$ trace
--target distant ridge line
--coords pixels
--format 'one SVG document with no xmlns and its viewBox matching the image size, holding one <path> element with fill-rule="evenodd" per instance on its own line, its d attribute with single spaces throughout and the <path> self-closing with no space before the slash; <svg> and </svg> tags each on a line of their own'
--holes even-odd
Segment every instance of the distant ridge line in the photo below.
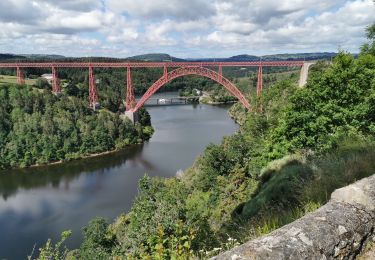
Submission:
<svg viewBox="0 0 375 260">
<path fill-rule="evenodd" d="M 311 53 L 291 53 L 277 54 L 258 56 L 245 54 L 237 55 L 227 58 L 187 58 L 185 59 L 174 57 L 168 54 L 162 53 L 154 53 L 138 55 L 125 58 L 101 57 L 67 57 L 60 55 L 50 54 L 52 55 L 36 54 L 12 54 L 8 53 L 0 54 L 0 60 L 18 60 L 49 61 L 53 60 L 64 61 L 87 61 L 85 62 L 96 61 L 137 61 L 160 62 L 230 62 L 253 61 L 296 61 L 307 60 L 330 59 L 338 54 L 334 52 L 313 52 Z"/>
</svg>

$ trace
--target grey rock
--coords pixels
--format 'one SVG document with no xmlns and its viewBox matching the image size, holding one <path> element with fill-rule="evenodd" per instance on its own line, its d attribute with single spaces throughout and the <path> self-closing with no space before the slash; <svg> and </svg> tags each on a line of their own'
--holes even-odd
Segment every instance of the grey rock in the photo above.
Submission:
<svg viewBox="0 0 375 260">
<path fill-rule="evenodd" d="M 211 259 L 290 259 L 354 259 L 361 253 L 367 241 L 373 238 L 375 225 L 375 174 L 348 186 L 337 190 L 331 195 L 331 199 L 328 203 L 317 210 L 289 224 L 274 231 L 269 234 L 248 242 L 233 249 L 217 256 Z"/>
</svg>

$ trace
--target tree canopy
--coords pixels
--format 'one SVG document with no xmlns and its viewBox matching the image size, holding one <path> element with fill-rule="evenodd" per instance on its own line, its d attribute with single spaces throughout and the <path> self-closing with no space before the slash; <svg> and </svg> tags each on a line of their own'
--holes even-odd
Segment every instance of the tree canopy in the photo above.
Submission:
<svg viewBox="0 0 375 260">
<path fill-rule="evenodd" d="M 57 97 L 48 91 L 40 91 L 24 86 L 11 85 L 0 87 L 0 169 L 12 167 L 24 167 L 36 164 L 45 164 L 50 162 L 70 160 L 92 154 L 123 148 L 127 145 L 141 142 L 149 138 L 153 132 L 150 123 L 149 114 L 141 109 L 141 123 L 134 126 L 131 121 L 121 118 L 119 113 L 114 113 L 104 109 L 96 113 L 88 107 L 87 103 L 79 98 L 65 95 Z"/>
</svg>

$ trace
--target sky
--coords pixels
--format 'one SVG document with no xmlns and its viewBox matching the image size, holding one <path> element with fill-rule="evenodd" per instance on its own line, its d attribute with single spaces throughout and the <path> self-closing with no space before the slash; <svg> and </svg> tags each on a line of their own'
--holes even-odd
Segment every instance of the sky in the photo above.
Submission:
<svg viewBox="0 0 375 260">
<path fill-rule="evenodd" d="M 281 53 L 295 53 L 345 50 L 356 53 L 361 45 L 365 42 L 364 31 L 366 27 L 375 21 L 375 5 L 374 0 L 223 0 L 0 0 L 0 53 L 33 54 L 58 54 L 68 56 L 104 56 L 121 58 L 146 53 L 165 53 L 182 58 L 227 57 L 242 54 L 261 55 Z"/>
</svg>

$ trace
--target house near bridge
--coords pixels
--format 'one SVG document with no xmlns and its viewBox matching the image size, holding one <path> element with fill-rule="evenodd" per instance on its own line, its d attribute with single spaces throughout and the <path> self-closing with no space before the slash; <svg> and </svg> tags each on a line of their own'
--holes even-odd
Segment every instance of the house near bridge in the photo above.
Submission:
<svg viewBox="0 0 375 260">
<path fill-rule="evenodd" d="M 53 79 L 53 75 L 51 74 L 45 74 L 41 75 L 41 77 L 42 78 L 48 81 L 49 84 L 52 84 Z"/>
</svg>

